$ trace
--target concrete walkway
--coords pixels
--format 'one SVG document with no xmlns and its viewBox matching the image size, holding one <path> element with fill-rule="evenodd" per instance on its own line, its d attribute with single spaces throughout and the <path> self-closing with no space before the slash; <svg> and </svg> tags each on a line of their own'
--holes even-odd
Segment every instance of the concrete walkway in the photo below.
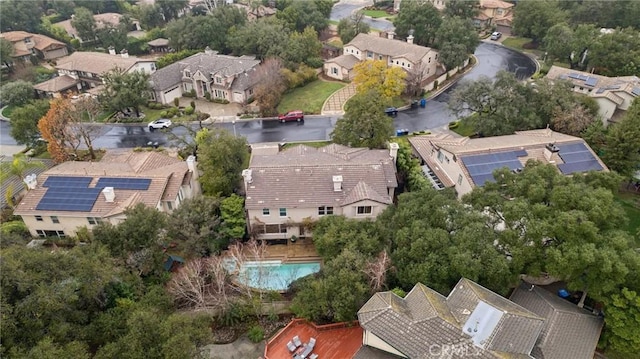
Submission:
<svg viewBox="0 0 640 359">
<path fill-rule="evenodd" d="M 185 97 L 181 97 L 179 101 L 180 105 L 185 107 L 190 106 L 190 102 L 194 101 L 196 106 L 196 110 L 204 113 L 208 113 L 211 117 L 211 122 L 229 122 L 238 120 L 237 114 L 242 112 L 242 106 L 237 103 L 221 104 L 212 102 L 202 99 L 196 99 Z"/>
<path fill-rule="evenodd" d="M 350 98 L 356 94 L 356 87 L 354 83 L 350 83 L 350 84 L 335 92 L 326 100 L 323 106 L 321 113 L 323 115 L 344 115 L 344 105 Z"/>
<path fill-rule="evenodd" d="M 265 340 L 257 344 L 250 341 L 246 336 L 243 336 L 232 343 L 226 344 L 211 344 L 201 348 L 201 352 L 204 358 L 215 359 L 257 359 L 263 357 L 265 345 Z"/>
</svg>

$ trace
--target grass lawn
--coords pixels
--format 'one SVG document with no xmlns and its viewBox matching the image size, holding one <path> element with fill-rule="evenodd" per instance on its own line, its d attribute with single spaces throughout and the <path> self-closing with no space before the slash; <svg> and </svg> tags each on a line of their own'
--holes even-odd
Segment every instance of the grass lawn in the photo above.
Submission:
<svg viewBox="0 0 640 359">
<path fill-rule="evenodd" d="M 347 85 L 343 83 L 333 82 L 328 82 L 320 80 L 316 80 L 302 87 L 297 88 L 283 95 L 283 97 L 277 109 L 279 113 L 285 113 L 292 110 L 302 110 L 306 114 L 318 114 L 322 111 L 322 106 L 327 98 L 336 91 Z"/>
<path fill-rule="evenodd" d="M 364 15 L 367 16 L 374 18 L 383 18 L 391 16 L 386 11 L 380 10 L 363 10 Z"/>
<path fill-rule="evenodd" d="M 475 134 L 476 132 L 469 120 L 465 119 L 463 119 L 458 121 L 458 125 L 456 128 L 450 129 L 454 132 L 462 136 L 467 137 Z"/>
<path fill-rule="evenodd" d="M 622 207 L 626 214 L 629 221 L 625 230 L 626 230 L 635 237 L 635 235 L 640 228 L 640 195 L 631 193 L 616 193 L 616 200 Z M 636 246 L 640 249 L 640 239 L 636 238 Z"/>
<path fill-rule="evenodd" d="M 8 118 L 10 118 L 11 114 L 17 107 L 12 105 L 7 105 L 2 112 L 2 115 Z"/>
<path fill-rule="evenodd" d="M 299 145 L 303 144 L 312 147 L 317 148 L 325 146 L 331 144 L 331 141 L 313 141 L 311 142 L 295 142 L 287 143 L 284 145 L 284 149 L 285 149 Z"/>
<path fill-rule="evenodd" d="M 509 47 L 522 51 L 526 51 L 523 47 L 524 44 L 531 42 L 531 38 L 517 37 L 509 37 L 502 41 L 502 45 Z"/>
</svg>

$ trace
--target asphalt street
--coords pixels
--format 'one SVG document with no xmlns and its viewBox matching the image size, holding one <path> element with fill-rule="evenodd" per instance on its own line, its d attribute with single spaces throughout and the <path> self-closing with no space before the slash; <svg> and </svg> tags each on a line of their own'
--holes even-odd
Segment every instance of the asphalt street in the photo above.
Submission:
<svg viewBox="0 0 640 359">
<path fill-rule="evenodd" d="M 373 1 L 361 0 L 343 0 L 333 6 L 330 16 L 330 20 L 337 21 L 341 19 L 350 17 L 353 12 L 363 7 L 368 6 L 373 4 Z M 372 29 L 383 30 L 381 31 L 391 30 L 394 28 L 393 23 L 384 19 L 376 19 L 367 17 L 362 20 L 369 25 Z"/>
</svg>

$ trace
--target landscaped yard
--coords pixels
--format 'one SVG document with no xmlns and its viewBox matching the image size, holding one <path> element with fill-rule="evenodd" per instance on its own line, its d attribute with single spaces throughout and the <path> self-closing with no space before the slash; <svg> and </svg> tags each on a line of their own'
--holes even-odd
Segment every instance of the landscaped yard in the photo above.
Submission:
<svg viewBox="0 0 640 359">
<path fill-rule="evenodd" d="M 502 41 L 502 44 L 507 47 L 512 48 L 519 51 L 533 53 L 541 57 L 545 54 L 542 51 L 537 49 L 531 49 L 525 48 L 525 44 L 531 43 L 531 39 L 522 37 L 508 37 Z"/>
<path fill-rule="evenodd" d="M 306 114 L 319 114 L 326 99 L 332 94 L 347 85 L 343 83 L 322 81 L 323 80 L 317 80 L 302 87 L 297 88 L 285 94 L 277 109 L 279 113 L 285 113 L 292 110 L 301 110 Z"/>
<path fill-rule="evenodd" d="M 458 123 L 457 127 L 453 128 L 450 128 L 452 131 L 462 136 L 467 137 L 475 134 L 476 132 L 472 125 L 471 126 L 471 121 L 467 119 L 463 119 L 456 122 Z"/>
<path fill-rule="evenodd" d="M 364 15 L 367 16 L 374 18 L 384 18 L 392 16 L 393 15 L 389 15 L 386 11 L 380 10 L 363 10 Z"/>
<path fill-rule="evenodd" d="M 2 115 L 5 117 L 10 118 L 11 114 L 16 107 L 12 105 L 7 105 L 2 112 Z"/>
<path fill-rule="evenodd" d="M 626 193 L 625 192 L 616 194 L 616 200 L 622 207 L 626 214 L 629 221 L 625 230 L 629 232 L 630 234 L 635 235 L 640 228 L 640 194 Z M 636 246 L 640 249 L 640 239 L 636 239 Z"/>
</svg>

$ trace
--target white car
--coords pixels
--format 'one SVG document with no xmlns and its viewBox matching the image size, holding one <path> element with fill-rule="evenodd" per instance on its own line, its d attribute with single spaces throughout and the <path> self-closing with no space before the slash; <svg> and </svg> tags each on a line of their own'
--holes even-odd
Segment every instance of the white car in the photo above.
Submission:
<svg viewBox="0 0 640 359">
<path fill-rule="evenodd" d="M 490 38 L 492 40 L 497 40 L 501 38 L 502 34 L 503 33 L 497 32 L 493 32 Z"/>
<path fill-rule="evenodd" d="M 153 131 L 155 129 L 162 129 L 169 128 L 172 124 L 171 120 L 167 119 L 158 119 L 158 120 L 150 122 L 148 125 L 149 130 Z"/>
</svg>

